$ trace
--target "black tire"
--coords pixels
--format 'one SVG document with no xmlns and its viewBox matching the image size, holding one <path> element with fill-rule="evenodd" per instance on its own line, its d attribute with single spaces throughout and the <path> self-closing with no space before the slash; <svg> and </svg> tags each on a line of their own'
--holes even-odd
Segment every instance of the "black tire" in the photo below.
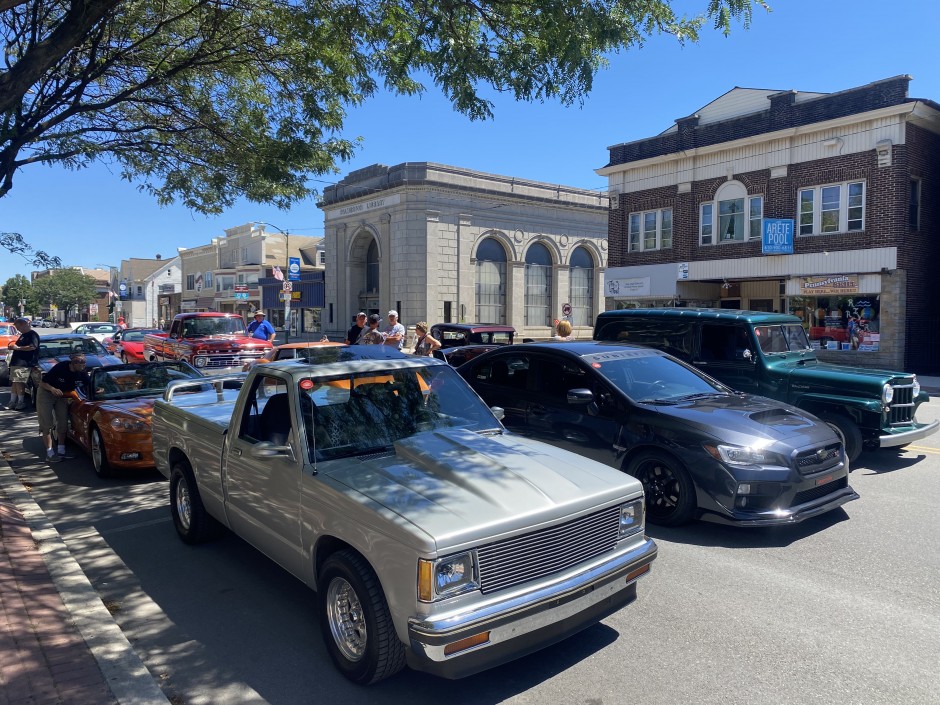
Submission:
<svg viewBox="0 0 940 705">
<path fill-rule="evenodd" d="M 841 414 L 832 413 L 820 415 L 820 418 L 824 421 L 836 432 L 844 446 L 846 455 L 850 463 L 854 463 L 861 453 L 863 449 L 863 440 L 861 432 L 857 425 L 849 418 Z"/>
<path fill-rule="evenodd" d="M 100 430 L 97 426 L 93 426 L 89 435 L 89 447 L 91 451 L 91 457 L 96 474 L 100 478 L 106 478 L 111 477 L 113 473 L 107 459 L 106 450 Z"/>
<path fill-rule="evenodd" d="M 182 461 L 173 465 L 169 485 L 171 515 L 178 534 L 186 544 L 195 544 L 207 541 L 218 534 L 219 523 L 207 513 L 201 499 L 191 468 L 188 463 Z"/>
<path fill-rule="evenodd" d="M 351 551 L 340 551 L 328 557 L 318 574 L 318 603 L 321 631 L 326 647 L 335 666 L 348 679 L 358 684 L 365 685 L 377 682 L 398 673 L 405 665 L 405 650 L 396 633 L 382 588 L 371 566 L 359 555 Z"/>
<path fill-rule="evenodd" d="M 122 351 L 120 355 L 120 359 L 121 359 L 123 363 L 127 364 L 129 362 L 127 358 L 125 353 Z"/>
<path fill-rule="evenodd" d="M 664 526 L 678 526 L 689 522 L 693 517 L 697 507 L 696 488 L 688 472 L 679 461 L 667 454 L 655 451 L 645 451 L 632 459 L 627 468 L 627 473 L 636 478 L 644 485 L 647 521 Z"/>
</svg>

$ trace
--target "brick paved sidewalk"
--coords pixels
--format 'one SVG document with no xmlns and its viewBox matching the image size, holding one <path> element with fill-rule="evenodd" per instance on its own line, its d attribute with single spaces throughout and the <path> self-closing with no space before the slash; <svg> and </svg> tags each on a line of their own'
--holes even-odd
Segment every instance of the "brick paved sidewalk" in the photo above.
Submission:
<svg viewBox="0 0 940 705">
<path fill-rule="evenodd" d="M 13 502 L 0 491 L 0 702 L 4 705 L 51 704 L 102 705 L 116 702 L 91 651 L 73 622 L 57 589 L 25 519 Z"/>
</svg>

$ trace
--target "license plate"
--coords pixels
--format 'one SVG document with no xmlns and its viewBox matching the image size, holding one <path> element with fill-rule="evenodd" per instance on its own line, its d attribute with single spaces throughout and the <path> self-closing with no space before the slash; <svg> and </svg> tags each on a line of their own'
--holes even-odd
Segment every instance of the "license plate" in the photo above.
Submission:
<svg viewBox="0 0 940 705">
<path fill-rule="evenodd" d="M 819 478 L 815 481 L 815 485 L 818 486 L 826 484 L 834 480 L 834 475 L 828 475 L 823 477 Z"/>
</svg>

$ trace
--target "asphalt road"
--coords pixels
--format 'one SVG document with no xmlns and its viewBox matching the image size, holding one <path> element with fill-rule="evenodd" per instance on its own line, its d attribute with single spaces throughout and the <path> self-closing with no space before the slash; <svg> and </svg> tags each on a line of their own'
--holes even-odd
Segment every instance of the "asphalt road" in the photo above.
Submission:
<svg viewBox="0 0 940 705">
<path fill-rule="evenodd" d="M 864 453 L 850 478 L 861 499 L 822 517 L 788 529 L 746 530 L 702 524 L 667 530 L 649 527 L 661 550 L 650 576 L 640 581 L 638 601 L 589 630 L 540 653 L 466 680 L 450 682 L 408 671 L 369 689 L 351 685 L 333 669 L 320 639 L 312 592 L 233 535 L 194 548 L 177 540 L 167 507 L 167 484 L 154 472 L 111 481 L 98 481 L 86 457 L 51 466 L 40 461 L 41 446 L 33 415 L 1 412 L 0 449 L 56 527 L 158 683 L 175 705 L 263 703 L 359 703 L 460 704 L 517 703 L 602 705 L 634 702 L 646 705 L 793 703 L 916 705 L 940 703 L 937 666 L 940 661 L 940 537 L 936 517 L 940 499 L 940 436 L 930 437 L 905 450 Z M 919 411 L 920 420 L 940 418 L 940 399 Z"/>
</svg>

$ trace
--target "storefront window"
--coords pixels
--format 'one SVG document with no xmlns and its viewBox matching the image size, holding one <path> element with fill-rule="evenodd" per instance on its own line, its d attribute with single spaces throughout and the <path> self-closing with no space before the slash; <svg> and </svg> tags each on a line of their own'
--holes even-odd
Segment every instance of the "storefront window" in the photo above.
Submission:
<svg viewBox="0 0 940 705">
<path fill-rule="evenodd" d="M 879 295 L 856 294 L 851 296 L 814 296 L 791 297 L 789 301 L 789 312 L 801 318 L 812 348 L 831 350 L 857 350 L 861 352 L 876 352 L 880 350 L 880 306 Z"/>
</svg>

